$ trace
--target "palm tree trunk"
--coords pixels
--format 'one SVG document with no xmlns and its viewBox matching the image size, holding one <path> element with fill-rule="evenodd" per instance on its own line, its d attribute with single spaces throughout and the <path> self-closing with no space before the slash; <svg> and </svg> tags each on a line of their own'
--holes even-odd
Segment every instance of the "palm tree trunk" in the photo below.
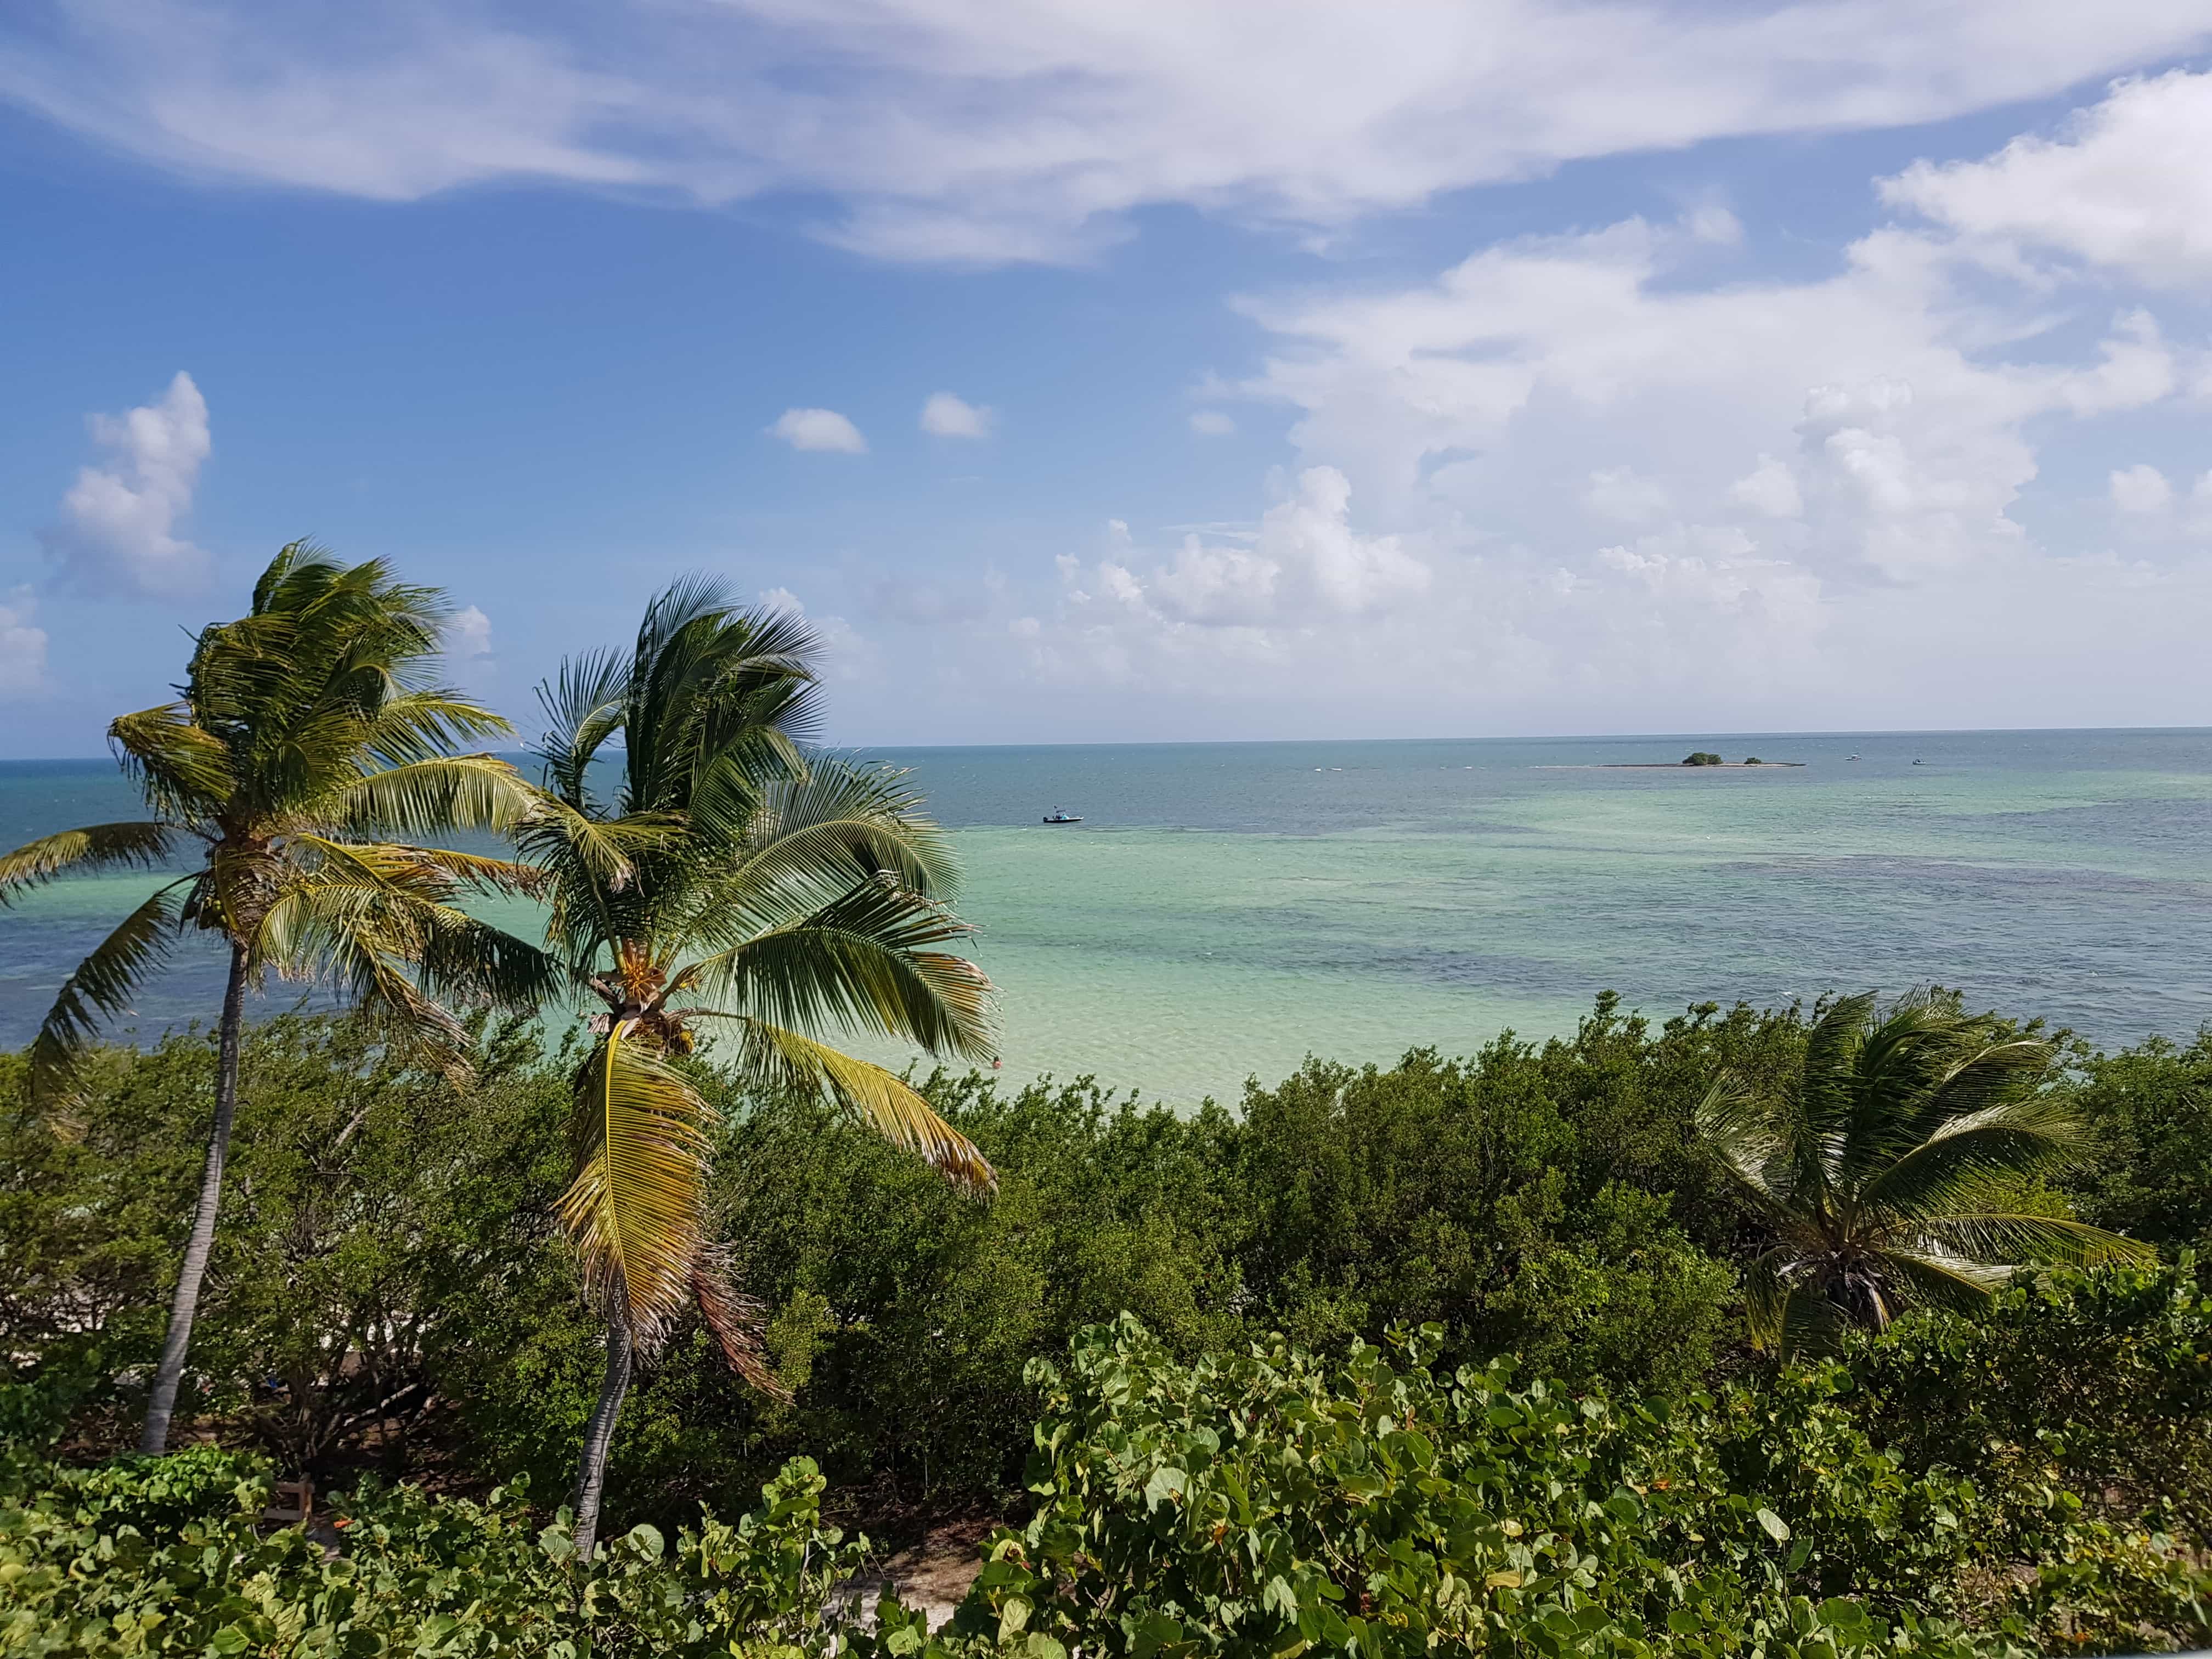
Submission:
<svg viewBox="0 0 2212 1659">
<path fill-rule="evenodd" d="M 619 1316 L 610 1321 L 605 1373 L 599 1401 L 588 1424 L 583 1448 L 575 1498 L 574 1541 L 579 1561 L 588 1561 L 594 1553 L 607 1459 L 617 1418 L 630 1380 L 633 1355 L 631 1340 L 626 1320 Z"/>
<path fill-rule="evenodd" d="M 144 1454 L 164 1453 L 184 1369 L 200 1291 L 210 1255 L 237 1097 L 243 1006 L 246 979 L 246 951 L 242 945 L 234 942 L 219 1034 L 219 1062 L 215 1120 L 205 1157 L 198 1201 L 173 1297 L 163 1349 L 155 1378 L 138 1450 Z"/>
</svg>

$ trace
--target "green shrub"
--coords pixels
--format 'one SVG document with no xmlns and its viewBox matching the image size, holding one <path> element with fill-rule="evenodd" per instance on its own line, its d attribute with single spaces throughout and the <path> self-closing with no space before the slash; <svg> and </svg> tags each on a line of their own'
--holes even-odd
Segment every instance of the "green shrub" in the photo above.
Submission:
<svg viewBox="0 0 2212 1659">
<path fill-rule="evenodd" d="M 1086 1082 L 1003 1089 L 972 1075 L 926 1079 L 932 1103 L 982 1146 L 1003 1175 L 998 1199 L 978 1205 L 811 1102 L 733 1098 L 704 1070 L 727 1117 L 714 1200 L 745 1287 L 769 1306 L 771 1354 L 799 1397 L 780 1407 L 736 1385 L 702 1328 L 680 1328 L 623 1413 L 609 1502 L 614 1513 L 666 1525 L 756 1488 L 790 1455 L 815 1455 L 835 1484 L 909 1503 L 977 1504 L 1018 1486 L 1036 1400 L 1024 1365 L 1127 1309 L 1185 1358 L 1278 1329 L 1331 1346 L 1402 1323 L 1442 1322 L 1452 1362 L 1516 1351 L 1544 1373 L 1669 1389 L 1693 1383 L 1735 1338 L 1729 1250 L 1736 1214 L 1686 1132 L 1690 1111 L 1716 1066 L 1758 1069 L 1802 1039 L 1796 1017 L 1704 1008 L 1659 1027 L 1624 1015 L 1608 995 L 1572 1039 L 1535 1044 L 1504 1036 L 1462 1062 L 1422 1050 L 1387 1069 L 1311 1063 L 1278 1086 L 1190 1116 L 1112 1098 Z M 229 1443 L 250 1443 L 330 1485 L 368 1462 L 394 1475 L 434 1466 L 563 1486 L 601 1376 L 599 1333 L 549 1216 L 565 1177 L 563 1060 L 525 1029 L 485 1032 L 471 1087 L 395 1066 L 349 1022 L 295 1015 L 250 1029 L 233 1180 L 197 1329 L 187 1403 Z M 147 1051 L 96 1054 L 75 1139 L 64 1140 L 19 1109 L 0 1115 L 0 1338 L 52 1370 L 97 1346 L 78 1442 L 113 1444 L 133 1418 L 189 1207 L 210 1057 L 204 1036 L 185 1033 Z M 0 1062 L 0 1089 L 20 1103 L 21 1060 Z"/>
<path fill-rule="evenodd" d="M 58 1471 L 48 1490 L 0 1510 L 0 1654 L 122 1659 L 122 1656 L 506 1655 L 585 1659 L 590 1655 L 829 1654 L 842 1625 L 831 1589 L 860 1566 L 866 1545 L 820 1525 L 821 1475 L 799 1459 L 763 1490 L 763 1505 L 731 1526 L 707 1516 L 669 1546 L 646 1525 L 608 1543 L 588 1572 L 575 1567 L 564 1513 L 549 1527 L 534 1518 L 519 1487 L 496 1489 L 482 1504 L 369 1486 L 337 1504 L 337 1545 L 330 1550 L 297 1527 L 270 1531 L 254 1523 L 268 1492 L 265 1471 L 230 1454 L 197 1451 L 84 1472 Z M 170 1524 L 147 1524 L 190 1498 L 191 1514 Z M 80 1501 L 96 1489 L 105 1504 Z"/>
<path fill-rule="evenodd" d="M 2073 1103 L 2094 1133 L 2089 1157 L 2065 1185 L 2083 1219 L 2165 1247 L 2170 1251 L 2194 1246 L 2202 1255 L 2212 1252 L 2212 1026 L 2185 1046 L 2154 1036 L 2137 1047 L 2109 1055 L 2077 1051 L 2075 1059 L 2081 1081 Z"/>
<path fill-rule="evenodd" d="M 2015 1595 L 2011 1613 L 1974 1605 L 1978 1585 L 2014 1564 L 1988 1559 L 1975 1487 L 1941 1468 L 1915 1472 L 1875 1447 L 1837 1400 L 1850 1381 L 1839 1366 L 1786 1373 L 1772 1389 L 1692 1395 L 1674 1406 L 1515 1385 L 1503 1364 L 1438 1378 L 1427 1369 L 1443 1333 L 1396 1339 L 1395 1356 L 1363 1344 L 1334 1365 L 1283 1345 L 1182 1364 L 1132 1319 L 1085 1334 L 1066 1373 L 1040 1364 L 1036 1376 L 1048 1399 L 1029 1481 L 1039 1508 L 1026 1528 L 999 1534 L 955 1635 L 1028 1638 L 1043 1653 L 1277 1655 L 1301 1650 L 1407 1656 L 1437 1650 L 1559 1654 L 2019 1653 L 2033 1616 L 2052 1629 L 2077 1616 L 2082 1595 L 2060 1579 Z M 2156 1613 L 2185 1629 L 2197 1577 L 2157 1540 L 2098 1535 L 2118 1558 L 2079 1570 L 2107 1589 L 2129 1573 L 2161 1587 Z M 1968 1635 L 1960 1613 L 1979 1613 L 1982 1633 Z"/>
<path fill-rule="evenodd" d="M 1713 751 L 1693 751 L 1680 763 L 1690 767 L 1719 766 L 1725 763 L 1722 756 Z"/>
<path fill-rule="evenodd" d="M 2116 1524 L 2212 1543 L 2212 1280 L 2191 1255 L 2158 1268 L 2050 1269 L 2029 1274 L 2000 1294 L 1982 1319 L 1917 1314 L 1859 1345 L 1850 1361 L 1862 1389 L 1854 1407 L 1880 1441 L 1914 1464 L 1943 1463 L 1967 1472 L 1987 1493 L 2006 1495 L 2024 1551 L 2036 1549 L 2068 1513 L 2053 1492 L 2080 1493 L 2089 1508 Z"/>
</svg>

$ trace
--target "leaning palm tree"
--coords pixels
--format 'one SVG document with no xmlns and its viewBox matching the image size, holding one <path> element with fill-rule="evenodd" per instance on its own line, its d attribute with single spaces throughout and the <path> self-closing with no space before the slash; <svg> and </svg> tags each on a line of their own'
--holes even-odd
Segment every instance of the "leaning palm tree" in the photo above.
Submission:
<svg viewBox="0 0 2212 1659">
<path fill-rule="evenodd" d="M 989 1189 L 996 1178 L 980 1152 L 896 1076 L 823 1040 L 838 1029 L 910 1042 L 933 1054 L 988 1058 L 993 988 L 972 962 L 945 948 L 971 931 L 947 908 L 956 876 L 948 843 L 899 775 L 808 753 L 816 712 L 815 641 L 795 616 L 737 607 L 709 580 L 678 582 L 652 602 L 632 649 L 572 660 L 539 692 L 551 732 L 542 746 L 548 803 L 520 844 L 548 879 L 548 945 L 579 995 L 604 1005 L 574 1089 L 574 1176 L 558 1207 L 608 1331 L 605 1384 L 586 1431 L 575 1497 L 575 1548 L 587 1560 L 596 1540 L 608 1451 L 636 1358 L 653 1353 L 678 1315 L 696 1306 L 735 1369 L 757 1386 L 776 1389 L 759 1347 L 757 1312 L 730 1284 L 711 1238 L 708 1195 L 715 1112 L 681 1064 L 703 1021 L 730 1039 L 717 1054 L 739 1088 L 821 1094 L 972 1190 Z M 602 758 L 619 737 L 618 764 Z"/>
<path fill-rule="evenodd" d="M 337 982 L 399 1049 L 459 1065 L 464 1033 L 440 999 L 532 1000 L 545 991 L 537 953 L 472 920 L 453 902 L 464 887 L 514 890 L 536 884 L 535 871 L 494 860 L 384 840 L 471 830 L 513 830 L 534 809 L 535 792 L 510 766 L 485 754 L 453 754 L 461 742 L 507 730 L 504 721 L 434 682 L 445 607 L 436 590 L 397 583 L 380 561 L 344 568 L 307 543 L 284 547 L 257 582 L 249 616 L 198 633 L 179 700 L 115 720 L 109 740 L 141 791 L 150 817 L 49 835 L 0 859 L 0 898 L 70 872 L 135 867 L 171 873 L 65 980 L 31 1048 L 33 1098 L 63 1104 L 76 1061 L 102 1018 L 126 1011 L 138 986 L 186 933 L 213 933 L 228 949 L 228 978 L 220 1016 L 215 1110 L 199 1190 L 143 1429 L 142 1451 L 165 1450 L 216 1226 L 238 1092 L 240 1035 L 246 991 L 267 975 Z"/>
<path fill-rule="evenodd" d="M 2051 1078 L 2057 1055 L 2051 1044 L 1963 1013 L 1955 996 L 1920 993 L 1881 1011 L 1871 994 L 1841 1000 L 1813 1024 L 1800 1066 L 1777 1088 L 1762 1089 L 1733 1075 L 1717 1080 L 1698 1109 L 1697 1125 L 1777 1241 L 1749 1265 L 1746 1286 L 1753 1340 L 1784 1356 L 1832 1351 L 1850 1324 L 1882 1328 L 1909 1304 L 1977 1309 L 2027 1260 L 2089 1261 L 2147 1255 L 2135 1243 L 2064 1218 L 2023 1211 L 2020 1197 L 2033 1177 L 2076 1156 L 2084 1132 Z"/>
</svg>

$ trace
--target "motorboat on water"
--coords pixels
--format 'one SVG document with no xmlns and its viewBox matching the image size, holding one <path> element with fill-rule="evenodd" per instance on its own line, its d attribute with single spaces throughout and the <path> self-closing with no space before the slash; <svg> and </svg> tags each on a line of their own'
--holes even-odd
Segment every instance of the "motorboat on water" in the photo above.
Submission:
<svg viewBox="0 0 2212 1659">
<path fill-rule="evenodd" d="M 1084 821 L 1080 816 L 1066 814 L 1063 810 L 1057 809 L 1053 812 L 1044 816 L 1042 822 L 1046 824 L 1059 824 L 1079 823 Z"/>
</svg>

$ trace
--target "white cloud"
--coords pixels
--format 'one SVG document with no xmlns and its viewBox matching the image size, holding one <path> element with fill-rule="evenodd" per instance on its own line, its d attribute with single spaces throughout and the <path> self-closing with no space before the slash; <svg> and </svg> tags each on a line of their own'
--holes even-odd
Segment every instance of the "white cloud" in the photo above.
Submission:
<svg viewBox="0 0 2212 1659">
<path fill-rule="evenodd" d="M 971 404 L 948 391 L 933 393 L 923 404 L 920 416 L 921 430 L 933 436 L 980 440 L 989 437 L 995 423 L 995 410 Z"/>
<path fill-rule="evenodd" d="M 2183 526 L 2185 533 L 2196 538 L 2212 538 L 2212 470 L 2208 470 L 2198 477 L 2191 491 Z"/>
<path fill-rule="evenodd" d="M 1189 416 L 1189 428 L 1194 434 L 1211 437 L 1233 435 L 1237 430 L 1235 420 L 1224 412 L 1215 410 L 1200 410 Z"/>
<path fill-rule="evenodd" d="M 799 450 L 850 453 L 866 453 L 868 445 L 855 425 L 844 415 L 823 408 L 795 408 L 787 409 L 766 431 Z"/>
<path fill-rule="evenodd" d="M 2147 464 L 2140 464 L 2112 472 L 2109 477 L 2109 491 L 2113 506 L 2121 512 L 2144 515 L 2163 513 L 2173 503 L 2173 488 L 2160 471 Z"/>
<path fill-rule="evenodd" d="M 1033 685 L 1108 684 L 1170 709 L 1239 708 L 1278 732 L 1357 707 L 1368 729 L 1620 729 L 1625 725 L 1885 725 L 2202 719 L 2212 714 L 2212 660 L 2185 645 L 2191 619 L 2212 611 L 2212 568 L 2199 559 L 2076 553 L 2081 527 L 2108 488 L 2146 500 L 2149 485 L 2122 447 L 2202 375 L 2196 313 L 2091 273 L 2008 262 L 1949 226 L 1875 228 L 1813 276 L 1753 276 L 1731 269 L 1693 219 L 1678 225 L 1639 221 L 1484 246 L 1429 281 L 1247 296 L 1238 307 L 1268 336 L 1261 367 L 1226 391 L 1288 407 L 1302 484 L 1249 540 L 1208 535 L 1150 553 L 1139 535 L 1069 574 L 1060 607 L 1022 647 Z M 1361 551 L 1360 578 L 1335 589 L 1323 580 L 1322 544 Z M 2166 527 L 2212 526 L 2212 480 Z M 2148 641 L 2175 652 L 2155 671 L 2142 655 Z"/>
<path fill-rule="evenodd" d="M 49 636 L 34 624 L 36 603 L 27 588 L 18 588 L 0 603 L 0 696 L 21 696 L 37 693 L 45 688 Z"/>
<path fill-rule="evenodd" d="M 275 9 L 245 0 L 45 0 L 42 22 L 0 46 L 0 94 L 97 141 L 178 170 L 401 200 L 485 181 L 540 181 L 710 204 L 768 195 L 832 201 L 823 236 L 887 258 L 980 263 L 1079 258 L 1125 232 L 1131 210 L 1159 203 L 1322 228 L 1477 184 L 1528 177 L 1574 158 L 1687 147 L 1716 137 L 1875 128 L 1929 122 L 2036 96 L 2203 49 L 2212 27 L 2199 0 L 1804 0 L 1779 9 L 1643 0 L 1566 8 L 1521 0 L 1405 0 L 1381 8 L 1285 0 L 1259 28 L 1248 0 L 1135 0 L 1105 7 L 1054 0 L 1014 8 L 957 0 L 723 0 L 717 4 L 552 0 L 520 12 L 495 0 L 454 0 L 440 7 Z M 1692 216 L 1701 235 L 1724 239 L 1723 214 L 1709 207 Z"/>
<path fill-rule="evenodd" d="M 449 620 L 445 631 L 444 647 L 447 659 L 459 665 L 487 665 L 493 655 L 490 618 L 478 607 L 472 605 L 464 607 Z"/>
<path fill-rule="evenodd" d="M 1769 518 L 1795 518 L 1803 512 L 1802 497 L 1796 479 L 1787 463 L 1771 455 L 1760 454 L 1757 467 L 1729 486 L 1729 499 Z"/>
<path fill-rule="evenodd" d="M 1063 556 L 1059 568 L 1079 610 L 1108 604 L 1147 627 L 1244 629 L 1278 625 L 1294 629 L 1344 619 L 1383 615 L 1417 602 L 1430 586 L 1432 571 L 1397 536 L 1363 534 L 1351 524 L 1351 486 L 1342 471 L 1321 465 L 1301 472 L 1287 495 L 1267 511 L 1248 544 L 1188 534 L 1170 558 L 1144 571 L 1125 523 L 1109 525 L 1109 553 L 1088 573 L 1092 589 L 1072 586 L 1085 578 L 1079 562 Z"/>
<path fill-rule="evenodd" d="M 123 591 L 162 595 L 190 593 L 205 584 L 211 565 L 205 552 L 173 532 L 191 505 L 199 471 L 211 449 L 207 405 L 189 374 L 179 372 L 160 400 L 117 416 L 93 416 L 88 422 L 94 441 L 106 454 L 105 464 L 83 467 L 60 503 L 60 520 L 39 534 L 67 583 L 91 591 Z"/>
<path fill-rule="evenodd" d="M 781 585 L 761 592 L 757 598 L 763 607 L 803 617 L 821 647 L 823 668 L 828 678 L 848 682 L 864 681 L 876 677 L 881 665 L 881 655 L 874 643 L 857 630 L 841 615 L 811 615 L 796 592 Z"/>
<path fill-rule="evenodd" d="M 2077 113 L 2057 139 L 2024 135 L 1984 161 L 1917 164 L 1882 186 L 1886 200 L 1918 211 L 1966 235 L 2064 254 L 2161 285 L 2197 286 L 2212 278 L 2212 74 L 2175 70 L 2154 78 L 2123 82 L 2094 108 Z"/>
<path fill-rule="evenodd" d="M 1592 471 L 1583 498 L 1587 509 L 1599 517 L 1632 524 L 1647 522 L 1663 516 L 1670 502 L 1664 484 L 1638 474 L 1633 468 L 1621 467 Z"/>
</svg>

